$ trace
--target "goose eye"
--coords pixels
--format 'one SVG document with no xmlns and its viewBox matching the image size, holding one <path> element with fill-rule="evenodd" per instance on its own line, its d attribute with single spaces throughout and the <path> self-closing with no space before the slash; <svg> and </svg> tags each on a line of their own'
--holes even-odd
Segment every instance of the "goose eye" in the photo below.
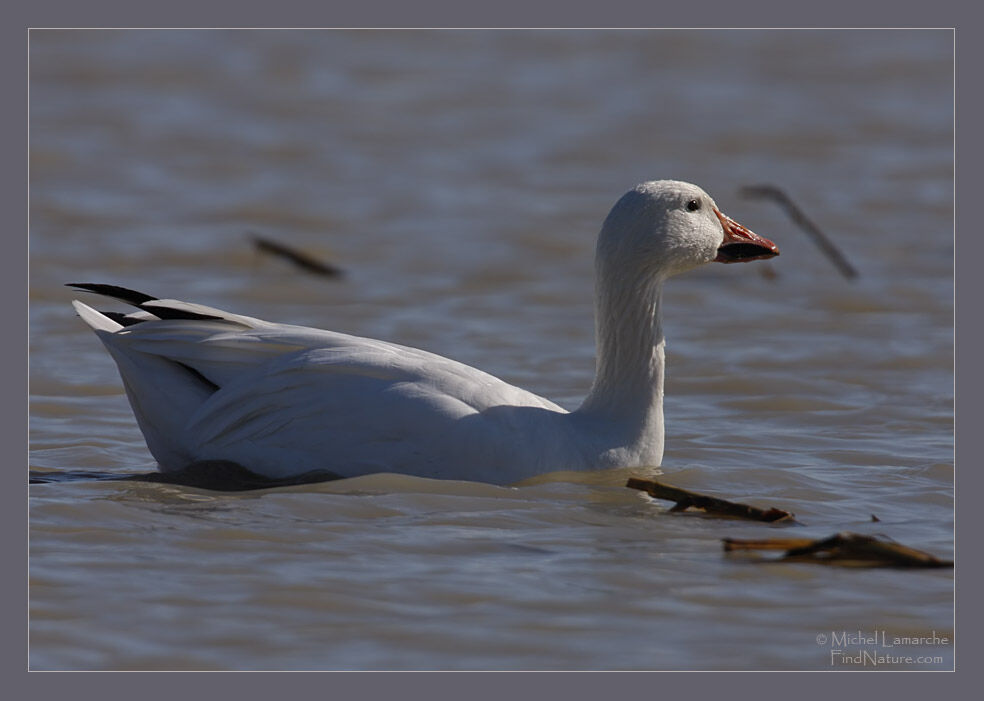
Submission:
<svg viewBox="0 0 984 701">
<path fill-rule="evenodd" d="M 688 211 L 693 212 L 698 210 L 701 208 L 701 204 L 700 200 L 696 199 L 692 199 L 687 203 L 686 207 Z"/>
</svg>

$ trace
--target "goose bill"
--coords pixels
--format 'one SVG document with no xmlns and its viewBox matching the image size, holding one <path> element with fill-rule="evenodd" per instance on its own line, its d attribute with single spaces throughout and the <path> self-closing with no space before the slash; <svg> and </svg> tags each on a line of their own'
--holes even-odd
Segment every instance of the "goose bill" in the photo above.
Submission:
<svg viewBox="0 0 984 701">
<path fill-rule="evenodd" d="M 779 255 L 779 250 L 775 243 L 756 234 L 721 212 L 716 207 L 714 211 L 721 223 L 724 231 L 724 241 L 718 249 L 718 253 L 714 260 L 723 263 L 745 262 L 753 260 L 770 258 Z"/>
</svg>

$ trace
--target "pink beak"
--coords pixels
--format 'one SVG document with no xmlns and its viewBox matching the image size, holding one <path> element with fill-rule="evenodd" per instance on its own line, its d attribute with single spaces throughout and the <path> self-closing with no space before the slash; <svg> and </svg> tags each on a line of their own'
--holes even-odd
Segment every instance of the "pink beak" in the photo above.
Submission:
<svg viewBox="0 0 984 701">
<path fill-rule="evenodd" d="M 724 231 L 724 239 L 722 244 L 718 249 L 718 254 L 714 260 L 723 263 L 745 262 L 753 260 L 770 258 L 779 255 L 779 250 L 775 243 L 754 233 L 726 215 L 722 214 L 715 206 L 714 211 L 721 223 Z"/>
</svg>

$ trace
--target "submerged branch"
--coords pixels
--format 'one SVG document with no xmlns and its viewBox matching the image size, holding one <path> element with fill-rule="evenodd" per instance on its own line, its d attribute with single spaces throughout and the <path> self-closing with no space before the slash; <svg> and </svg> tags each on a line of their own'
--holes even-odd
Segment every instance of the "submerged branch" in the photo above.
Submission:
<svg viewBox="0 0 984 701">
<path fill-rule="evenodd" d="M 939 559 L 925 552 L 874 536 L 845 532 L 829 537 L 815 540 L 796 538 L 773 538 L 761 540 L 744 540 L 727 538 L 722 541 L 725 552 L 745 551 L 780 550 L 785 551 L 781 558 L 767 558 L 762 561 L 777 562 L 812 562 L 822 564 L 863 567 L 869 566 L 924 568 L 953 568 L 953 562 Z"/>
<path fill-rule="evenodd" d="M 772 185 L 756 185 L 741 187 L 740 194 L 745 197 L 759 199 L 771 199 L 780 205 L 800 228 L 804 230 L 827 257 L 838 269 L 845 278 L 852 279 L 858 276 L 857 271 L 844 255 L 817 225 L 805 215 L 802 211 L 782 189 Z"/>
<path fill-rule="evenodd" d="M 250 234 L 255 247 L 259 251 L 277 256 L 289 261 L 298 267 L 308 272 L 327 277 L 337 277 L 343 275 L 343 271 L 335 266 L 317 259 L 305 253 L 278 242 L 254 234 Z"/>
<path fill-rule="evenodd" d="M 699 509 L 709 514 L 774 523 L 782 523 L 792 525 L 798 525 L 792 513 L 774 508 L 766 510 L 752 506 L 692 492 L 655 481 L 636 478 L 630 478 L 626 484 L 627 487 L 644 491 L 654 498 L 676 502 L 671 512 L 683 511 L 689 508 Z"/>
</svg>

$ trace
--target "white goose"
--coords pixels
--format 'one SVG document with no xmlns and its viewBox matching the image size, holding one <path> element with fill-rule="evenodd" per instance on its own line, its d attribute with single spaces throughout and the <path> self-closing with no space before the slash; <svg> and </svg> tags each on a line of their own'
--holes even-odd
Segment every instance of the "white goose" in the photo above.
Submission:
<svg viewBox="0 0 984 701">
<path fill-rule="evenodd" d="M 190 470 L 207 461 L 231 462 L 264 478 L 284 480 L 322 471 L 345 477 L 381 472 L 509 484 L 544 472 L 660 465 L 664 447 L 663 408 L 664 343 L 660 307 L 662 285 L 668 277 L 706 263 L 747 261 L 779 255 L 778 247 L 722 214 L 708 194 L 693 184 L 666 180 L 641 184 L 619 199 L 602 226 L 596 249 L 596 380 L 582 405 L 573 412 L 479 370 L 434 354 L 390 343 L 311 328 L 267 322 L 195 304 L 161 299 L 109 285 L 79 284 L 72 286 L 127 301 L 142 310 L 131 315 L 97 311 L 75 300 L 78 314 L 91 326 L 117 363 L 135 417 L 162 472 Z"/>
</svg>

